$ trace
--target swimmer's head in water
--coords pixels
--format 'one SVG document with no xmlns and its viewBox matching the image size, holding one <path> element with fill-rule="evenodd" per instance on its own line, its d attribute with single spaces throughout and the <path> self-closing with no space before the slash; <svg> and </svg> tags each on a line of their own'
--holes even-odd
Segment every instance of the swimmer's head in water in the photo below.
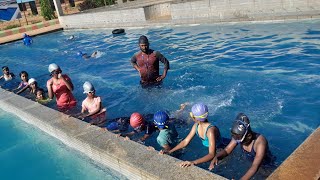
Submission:
<svg viewBox="0 0 320 180">
<path fill-rule="evenodd" d="M 23 38 L 28 37 L 28 36 L 25 32 L 23 35 Z"/>
<path fill-rule="evenodd" d="M 207 119 L 208 115 L 208 108 L 205 104 L 201 103 L 200 103 L 193 105 L 191 110 L 190 115 L 193 119 L 200 121 L 205 121 Z"/>
<path fill-rule="evenodd" d="M 236 118 L 234 122 L 233 123 L 231 130 L 231 134 L 234 139 L 239 143 L 243 142 L 247 134 L 251 132 L 250 123 L 249 118 L 243 113 L 239 113 Z"/>
<path fill-rule="evenodd" d="M 169 117 L 167 113 L 163 111 L 159 111 L 155 113 L 154 116 L 154 122 L 158 128 L 163 129 L 165 128 L 169 119 Z"/>
<path fill-rule="evenodd" d="M 83 56 L 83 55 L 82 51 L 78 51 L 77 55 L 81 57 Z"/>
<path fill-rule="evenodd" d="M 130 116 L 130 125 L 136 130 L 140 130 L 143 124 L 144 124 L 144 120 L 143 116 L 139 113 L 136 112 L 134 113 Z"/>
<path fill-rule="evenodd" d="M 93 84 L 87 81 L 83 84 L 83 88 L 84 92 L 83 91 L 84 94 L 93 93 L 95 92 L 95 89 L 94 86 L 92 85 Z"/>
<path fill-rule="evenodd" d="M 139 46 L 141 51 L 145 53 L 148 51 L 149 47 L 149 42 L 147 37 L 143 35 L 141 37 L 140 35 L 139 42 Z"/>
</svg>

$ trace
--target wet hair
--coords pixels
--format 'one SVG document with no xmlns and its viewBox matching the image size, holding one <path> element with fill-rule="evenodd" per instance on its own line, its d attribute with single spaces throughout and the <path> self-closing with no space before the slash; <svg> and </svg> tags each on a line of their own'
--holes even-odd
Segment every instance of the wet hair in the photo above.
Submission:
<svg viewBox="0 0 320 180">
<path fill-rule="evenodd" d="M 140 36 L 139 40 L 139 44 L 149 44 L 148 38 L 146 36 L 142 35 L 143 36 Z"/>
<path fill-rule="evenodd" d="M 40 88 L 39 87 L 36 91 L 36 95 L 38 92 L 43 92 L 40 94 L 44 95 L 45 93 L 44 89 Z"/>
<path fill-rule="evenodd" d="M 20 78 L 22 74 L 25 74 L 28 78 L 28 73 L 25 71 L 21 71 L 19 74 Z"/>
</svg>

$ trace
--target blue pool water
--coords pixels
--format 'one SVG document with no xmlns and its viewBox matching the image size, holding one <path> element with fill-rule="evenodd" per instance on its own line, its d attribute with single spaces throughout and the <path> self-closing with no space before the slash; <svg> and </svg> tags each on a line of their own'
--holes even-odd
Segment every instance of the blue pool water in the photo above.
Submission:
<svg viewBox="0 0 320 180">
<path fill-rule="evenodd" d="M 108 109 L 108 118 L 114 118 L 122 116 L 130 116 L 131 112 L 153 113 L 159 110 L 166 110 L 173 113 L 178 109 L 180 104 L 186 102 L 190 103 L 183 115 L 186 119 L 192 104 L 199 102 L 207 103 L 210 112 L 209 120 L 220 128 L 223 136 L 230 137 L 230 125 L 238 112 L 244 112 L 249 116 L 253 130 L 262 133 L 268 139 L 270 148 L 273 153 L 277 158 L 277 165 L 282 162 L 320 125 L 320 94 L 319 90 L 320 84 L 320 21 L 302 21 L 297 23 L 214 25 L 184 26 L 174 27 L 162 27 L 151 29 L 127 29 L 125 35 L 113 36 L 110 30 L 91 30 L 58 32 L 36 37 L 31 47 L 26 47 L 20 42 L 0 46 L 0 64 L 9 66 L 16 75 L 22 70 L 28 71 L 31 77 L 36 77 L 43 88 L 49 76 L 47 68 L 50 63 L 57 63 L 71 78 L 75 86 L 74 93 L 80 105 L 85 96 L 82 89 L 84 81 L 91 81 L 95 86 L 98 94 L 102 97 L 103 103 Z M 161 88 L 147 90 L 140 87 L 138 74 L 129 63 L 130 58 L 138 49 L 137 40 L 141 34 L 148 35 L 152 49 L 158 50 L 169 59 L 171 68 Z M 246 170 L 239 170 L 238 160 L 243 158 L 238 151 L 214 171 L 226 177 L 240 177 Z M 180 158 L 192 160 L 200 154 L 207 153 L 207 149 L 201 146 L 199 139 L 195 138 Z M 101 57 L 87 61 L 75 56 L 79 50 L 89 54 L 98 49 L 101 53 Z M 180 137 L 185 137 L 189 131 L 192 124 L 189 120 L 188 128 L 179 128 Z M 70 35 L 75 35 L 75 39 L 71 41 L 66 40 Z M 206 168 L 209 164 L 204 164 L 202 168 Z M 156 144 L 150 140 L 151 145 Z"/>
<path fill-rule="evenodd" d="M 116 179 L 125 179 L 121 175 L 105 168 L 101 168 L 89 159 L 69 148 L 65 147 L 65 145 L 34 127 L 26 123 L 19 118 L 11 114 L 6 113 L 0 109 L 0 127 L 1 129 L 0 134 L 2 138 L 0 145 L 0 170 L 1 168 L 0 175 L 1 179 L 46 179 L 51 180 L 74 179 L 92 179 L 96 180 L 107 179 L 111 180 Z"/>
</svg>

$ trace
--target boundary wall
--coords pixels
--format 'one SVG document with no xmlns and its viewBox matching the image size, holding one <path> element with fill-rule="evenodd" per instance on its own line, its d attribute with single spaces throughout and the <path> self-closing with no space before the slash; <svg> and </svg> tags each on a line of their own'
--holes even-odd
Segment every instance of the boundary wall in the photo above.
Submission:
<svg viewBox="0 0 320 180">
<path fill-rule="evenodd" d="M 72 15 L 59 16 L 60 23 L 64 29 L 95 28 L 109 28 L 128 27 L 155 26 L 155 24 L 169 25 L 176 24 L 210 23 L 227 22 L 256 21 L 290 20 L 307 19 L 320 18 L 320 0 L 170 0 L 160 0 L 152 4 L 144 3 L 132 5 L 127 7 L 123 5 L 95 9 L 86 11 Z"/>
<path fill-rule="evenodd" d="M 26 122 L 33 125 L 52 136 L 58 139 L 68 146 L 83 153 L 93 160 L 106 166 L 124 175 L 129 179 L 139 180 L 146 179 L 162 179 L 179 180 L 183 179 L 212 180 L 225 179 L 225 178 L 194 166 L 187 168 L 182 168 L 178 167 L 179 160 L 167 155 L 159 155 L 158 151 L 148 151 L 146 146 L 140 144 L 129 140 L 125 141 L 123 137 L 116 137 L 116 135 L 110 132 L 102 130 L 95 126 L 88 126 L 88 124 L 78 119 L 70 117 L 60 112 L 54 110 L 18 95 L 4 90 L 0 88 L 0 108 L 16 115 Z"/>
</svg>

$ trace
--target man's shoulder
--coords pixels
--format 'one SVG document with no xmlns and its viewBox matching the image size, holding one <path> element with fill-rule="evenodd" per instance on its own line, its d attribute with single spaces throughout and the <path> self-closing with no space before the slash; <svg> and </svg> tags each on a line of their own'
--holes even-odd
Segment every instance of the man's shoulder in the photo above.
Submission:
<svg viewBox="0 0 320 180">
<path fill-rule="evenodd" d="M 133 56 L 137 56 L 142 53 L 141 51 L 137 51 L 136 54 L 135 52 Z"/>
</svg>

